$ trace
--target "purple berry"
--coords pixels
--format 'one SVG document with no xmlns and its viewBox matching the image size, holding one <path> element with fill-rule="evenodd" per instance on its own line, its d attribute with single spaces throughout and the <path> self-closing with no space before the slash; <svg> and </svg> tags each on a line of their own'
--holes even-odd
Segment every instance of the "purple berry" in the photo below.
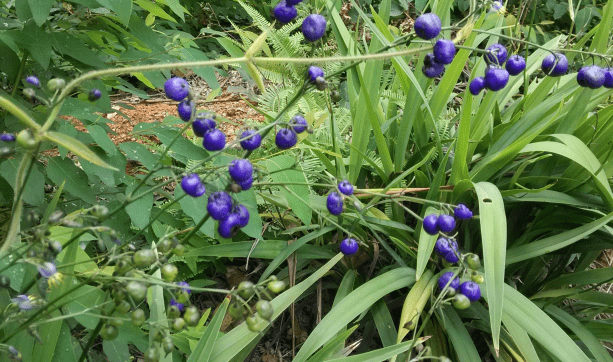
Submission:
<svg viewBox="0 0 613 362">
<path fill-rule="evenodd" d="M 462 204 L 458 204 L 454 211 L 454 214 L 455 218 L 461 220 L 470 219 L 474 216 L 472 212 L 466 205 Z"/>
<path fill-rule="evenodd" d="M 36 87 L 40 88 L 40 82 L 38 77 L 34 75 L 30 75 L 32 76 L 28 76 L 25 81 L 30 84 L 35 86 Z"/>
<path fill-rule="evenodd" d="M 445 64 L 449 64 L 453 61 L 456 51 L 455 45 L 452 40 L 444 39 L 439 39 L 434 46 L 433 52 L 435 59 L 438 63 Z"/>
<path fill-rule="evenodd" d="M 479 300 L 481 296 L 480 286 L 476 283 L 471 281 L 467 281 L 467 282 L 462 283 L 459 288 L 459 292 L 467 297 L 471 302 L 475 302 Z"/>
<path fill-rule="evenodd" d="M 298 134 L 303 132 L 307 129 L 308 125 L 308 123 L 305 118 L 301 115 L 295 115 L 290 121 L 290 125 L 294 131 L 294 132 L 299 133 Z"/>
<path fill-rule="evenodd" d="M 495 64 L 501 66 L 506 61 L 507 57 L 507 50 L 502 44 L 496 43 L 491 45 L 486 49 L 489 52 L 485 54 L 485 59 L 487 63 Z"/>
<path fill-rule="evenodd" d="M 359 245 L 357 241 L 355 239 L 351 238 L 345 238 L 340 244 L 340 251 L 345 255 L 351 255 L 355 254 L 358 250 L 359 249 Z"/>
<path fill-rule="evenodd" d="M 424 59 L 424 64 L 422 68 L 422 71 L 426 77 L 430 78 L 434 78 L 441 75 L 445 69 L 443 64 L 437 62 L 433 53 L 428 53 Z"/>
<path fill-rule="evenodd" d="M 210 130 L 215 129 L 217 123 L 212 119 L 208 118 L 202 114 L 197 114 L 196 118 L 192 124 L 192 128 L 195 135 L 199 137 L 203 137 L 206 132 Z"/>
<path fill-rule="evenodd" d="M 245 159 L 234 159 L 229 165 L 229 173 L 233 180 L 239 182 L 244 181 L 252 177 L 253 167 L 250 161 Z"/>
<path fill-rule="evenodd" d="M 485 84 L 488 89 L 492 91 L 497 91 L 503 89 L 507 84 L 509 80 L 509 73 L 504 69 L 496 67 L 490 67 L 486 70 L 485 77 Z"/>
<path fill-rule="evenodd" d="M 444 257 L 448 253 L 453 251 L 453 249 L 448 238 L 441 237 L 436 240 L 434 249 L 437 254 Z"/>
<path fill-rule="evenodd" d="M 244 205 L 240 204 L 236 206 L 235 206 L 233 210 L 233 213 L 237 214 L 239 217 L 239 225 L 241 228 L 247 226 L 249 222 L 250 215 L 248 210 Z"/>
<path fill-rule="evenodd" d="M 343 180 L 338 184 L 338 188 L 341 193 L 345 195 L 350 196 L 353 194 L 354 188 L 352 184 L 347 180 Z"/>
<path fill-rule="evenodd" d="M 314 42 L 318 40 L 325 34 L 326 30 L 327 21 L 322 15 L 318 14 L 311 14 L 306 17 L 303 22 L 301 30 L 305 38 L 310 41 Z"/>
<path fill-rule="evenodd" d="M 218 191 L 211 194 L 208 199 L 207 208 L 208 212 L 214 220 L 221 220 L 227 218 L 232 208 L 232 199 L 226 192 Z"/>
<path fill-rule="evenodd" d="M 314 66 L 310 66 L 308 69 L 308 76 L 311 82 L 316 82 L 317 78 L 320 77 L 324 78 L 324 71 L 320 67 Z"/>
<path fill-rule="evenodd" d="M 609 89 L 613 88 L 613 68 L 606 68 L 604 69 L 605 73 L 605 78 L 604 87 Z"/>
<path fill-rule="evenodd" d="M 273 11 L 274 17 L 280 22 L 284 24 L 291 22 L 297 15 L 297 9 L 291 5 L 286 3 L 286 0 L 281 0 L 275 7 Z"/>
<path fill-rule="evenodd" d="M 450 250 L 447 254 L 443 255 L 443 257 L 447 262 L 452 263 L 457 263 L 459 260 L 459 254 L 458 245 L 456 241 L 448 238 Z"/>
<path fill-rule="evenodd" d="M 225 238 L 231 238 L 234 233 L 240 228 L 240 224 L 241 220 L 239 215 L 235 213 L 231 213 L 224 219 L 219 221 L 218 230 L 219 235 Z"/>
<path fill-rule="evenodd" d="M 523 57 L 519 55 L 512 55 L 507 61 L 505 67 L 505 68 L 511 76 L 515 76 L 523 72 L 526 67 L 526 63 L 524 57 Z"/>
<path fill-rule="evenodd" d="M 454 278 L 454 272 L 449 271 L 441 275 L 438 280 L 439 289 L 442 290 L 449 284 L 449 286 L 447 286 L 456 290 L 460 287 L 460 279 L 457 277 Z"/>
<path fill-rule="evenodd" d="M 193 197 L 198 197 L 202 196 L 205 192 L 205 187 L 202 183 L 198 175 L 194 173 L 183 177 L 181 182 L 181 186 L 184 192 L 189 195 Z"/>
<path fill-rule="evenodd" d="M 243 149 L 250 151 L 257 149 L 261 144 L 262 139 L 261 135 L 254 130 L 246 130 L 248 131 L 244 131 L 239 138 L 243 139 L 240 143 Z M 246 139 L 244 139 L 248 137 L 250 138 Z"/>
<path fill-rule="evenodd" d="M 342 197 L 338 192 L 334 191 L 335 192 L 330 193 L 327 198 L 327 208 L 329 212 L 333 215 L 339 215 L 342 213 L 343 209 L 343 201 Z"/>
<path fill-rule="evenodd" d="M 414 30 L 417 35 L 418 36 L 423 39 L 428 40 L 435 38 L 440 33 L 441 27 L 441 21 L 439 17 L 435 14 L 431 13 L 423 14 L 416 19 L 414 25 Z"/>
<path fill-rule="evenodd" d="M 431 235 L 435 235 L 439 232 L 438 231 L 437 225 L 438 215 L 434 214 L 431 214 L 424 217 L 423 224 L 423 228 L 425 232 Z"/>
<path fill-rule="evenodd" d="M 164 87 L 165 92 L 167 97 L 176 101 L 180 101 L 187 97 L 189 93 L 189 84 L 185 79 L 176 77 L 172 77 L 165 82 Z"/>
<path fill-rule="evenodd" d="M 605 71 L 597 65 L 590 66 L 586 66 L 581 68 L 577 74 L 577 81 L 581 87 L 588 87 L 592 89 L 596 89 L 602 87 L 605 82 Z"/>
<path fill-rule="evenodd" d="M 471 81 L 469 85 L 469 89 L 470 93 L 474 96 L 478 95 L 484 88 L 485 90 L 485 78 L 483 77 L 476 77 Z"/>
<path fill-rule="evenodd" d="M 4 133 L 0 135 L 0 140 L 6 142 L 13 142 L 16 140 L 16 136 L 14 134 L 10 133 Z"/>
<path fill-rule="evenodd" d="M 456 224 L 454 217 L 450 215 L 447 215 L 443 214 L 438 217 L 436 224 L 438 229 L 443 232 L 447 233 L 451 232 L 455 228 Z"/>
<path fill-rule="evenodd" d="M 95 101 L 101 98 L 101 91 L 98 89 L 92 89 L 89 93 L 88 98 L 91 102 Z"/>
<path fill-rule="evenodd" d="M 503 7 L 503 3 L 500 1 L 494 1 L 492 4 L 490 11 L 491 12 L 496 12 L 500 11 Z"/>
<path fill-rule="evenodd" d="M 186 122 L 190 120 L 191 118 L 193 105 L 194 105 L 192 101 L 186 100 L 182 100 L 177 106 L 178 113 L 181 119 Z"/>
<path fill-rule="evenodd" d="M 252 186 L 253 182 L 253 178 L 248 178 L 248 179 L 237 183 L 241 188 L 244 191 L 249 190 Z"/>
<path fill-rule="evenodd" d="M 304 0 L 286 0 L 287 5 L 294 6 L 303 1 Z"/>
<path fill-rule="evenodd" d="M 203 143 L 204 148 L 209 151 L 217 151 L 222 150 L 225 146 L 225 134 L 218 129 L 214 128 L 216 129 L 211 129 L 204 134 Z"/>
<path fill-rule="evenodd" d="M 283 149 L 288 149 L 294 146 L 297 142 L 297 135 L 294 131 L 287 128 L 281 128 L 278 132 L 275 138 L 275 142 L 278 148 Z"/>
<path fill-rule="evenodd" d="M 550 54 L 546 56 L 543 60 L 541 68 L 545 74 L 554 77 L 563 75 L 567 72 L 568 68 L 568 61 L 564 54 L 559 53 L 555 53 L 555 55 L 550 53 Z"/>
</svg>

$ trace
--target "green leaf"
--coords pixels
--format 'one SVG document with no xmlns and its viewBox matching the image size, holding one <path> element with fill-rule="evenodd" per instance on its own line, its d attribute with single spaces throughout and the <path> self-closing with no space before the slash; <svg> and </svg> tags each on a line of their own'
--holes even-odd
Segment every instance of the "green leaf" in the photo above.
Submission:
<svg viewBox="0 0 613 362">
<path fill-rule="evenodd" d="M 193 220 L 194 224 L 198 224 L 207 214 L 206 203 L 206 198 L 203 196 L 199 198 L 192 197 L 188 195 L 184 197 L 185 193 L 181 187 L 175 187 L 174 193 L 175 199 L 181 198 L 179 201 L 182 211 Z M 202 226 L 199 231 L 213 239 L 215 235 L 215 221 L 210 217 Z"/>
<path fill-rule="evenodd" d="M 530 338 L 526 331 L 522 328 L 511 318 L 503 311 L 502 320 L 505 326 L 520 352 L 527 362 L 540 362 L 540 359 Z"/>
<path fill-rule="evenodd" d="M 50 34 L 37 25 L 34 20 L 28 20 L 16 40 L 22 46 L 29 51 L 32 56 L 44 69 L 48 68 L 52 54 L 52 40 Z"/>
<path fill-rule="evenodd" d="M 90 204 L 96 204 L 97 202 L 94 190 L 90 188 L 87 176 L 84 171 L 75 165 L 72 160 L 68 158 L 62 159 L 59 157 L 54 157 L 49 159 L 47 170 L 47 175 L 57 186 L 65 182 L 66 184 L 65 188 L 68 193 L 81 199 Z"/>
<path fill-rule="evenodd" d="M 23 200 L 28 204 L 36 206 L 42 206 L 44 199 L 44 188 L 45 180 L 44 176 L 35 165 L 31 168 L 31 172 L 26 182 L 23 194 Z M 21 157 L 19 158 L 13 158 L 3 161 L 0 165 L 0 173 L 5 180 L 15 189 L 18 168 L 21 161 Z"/>
<path fill-rule="evenodd" d="M 575 284 L 579 285 L 598 284 L 608 282 L 613 278 L 613 267 L 608 267 L 606 268 L 602 268 L 586 270 L 563 275 L 547 283 L 545 287 L 547 289 Z"/>
<path fill-rule="evenodd" d="M 163 286 L 154 284 L 147 289 L 147 302 L 149 307 L 150 313 L 149 321 L 152 326 L 149 335 L 149 345 L 154 346 L 154 335 L 156 330 L 162 331 L 162 329 L 168 328 L 168 318 L 166 315 L 166 311 Z M 161 356 L 160 361 L 163 362 L 172 362 L 172 354 L 165 355 L 164 351 L 160 351 Z M 158 268 L 153 275 L 154 278 L 161 279 L 161 272 Z"/>
<path fill-rule="evenodd" d="M 98 288 L 89 285 L 85 285 L 74 292 L 69 294 L 66 307 L 67 313 L 83 313 L 95 307 L 103 302 L 106 294 Z M 93 330 L 96 326 L 100 318 L 91 315 L 83 314 L 79 314 L 73 318 L 87 329 Z M 77 242 L 72 244 L 78 244 Z"/>
<path fill-rule="evenodd" d="M 408 350 L 412 346 L 412 341 L 408 341 L 399 344 L 383 348 L 373 351 L 364 353 L 359 355 L 328 360 L 327 362 L 377 362 L 384 361 L 393 357 Z"/>
<path fill-rule="evenodd" d="M 64 32 L 54 32 L 52 35 L 53 46 L 57 51 L 65 56 L 69 56 L 89 66 L 97 68 L 101 68 L 105 67 L 105 63 L 98 57 L 100 53 L 96 53 L 86 46 L 83 40 L 77 37 Z"/>
<path fill-rule="evenodd" d="M 499 349 L 500 329 L 502 317 L 504 294 L 504 287 L 505 263 L 507 239 L 507 221 L 502 197 L 497 187 L 491 183 L 481 182 L 474 185 L 479 201 L 479 207 L 480 225 L 484 258 L 484 265 L 486 286 L 485 291 L 488 297 L 489 311 L 493 342 L 496 353 Z"/>
<path fill-rule="evenodd" d="M 43 25 L 46 21 L 52 7 L 56 2 L 53 0 L 28 0 L 33 17 L 34 20 L 39 27 Z"/>
<path fill-rule="evenodd" d="M 98 3 L 104 7 L 113 10 L 116 14 L 120 23 L 125 27 L 128 27 L 132 13 L 132 0 L 97 0 Z"/>
<path fill-rule="evenodd" d="M 471 337 L 462 321 L 455 310 L 451 306 L 446 306 L 436 313 L 439 320 L 443 326 L 458 356 L 458 361 L 475 362 L 482 361 L 478 353 Z"/>
<path fill-rule="evenodd" d="M 109 165 L 101 159 L 92 151 L 88 147 L 78 140 L 72 137 L 57 132 L 47 131 L 44 136 L 44 138 L 54 143 L 67 149 L 76 155 L 98 166 L 106 168 L 114 171 L 118 171 L 114 166 Z"/>
<path fill-rule="evenodd" d="M 148 225 L 153 204 L 153 193 L 149 192 L 136 200 L 129 202 L 125 208 L 126 211 L 130 217 L 133 225 L 140 229 L 144 228 Z M 126 197 L 133 197 L 141 195 L 147 188 L 147 186 L 139 188 L 135 193 L 134 191 L 137 185 L 135 184 L 129 186 L 126 190 Z"/>
<path fill-rule="evenodd" d="M 208 326 L 200 338 L 197 344 L 193 351 L 186 362 L 205 361 L 209 361 L 215 343 L 218 337 L 220 328 L 226 314 L 226 311 L 230 301 L 229 297 L 224 299 Z"/>
<path fill-rule="evenodd" d="M 305 185 L 286 185 L 286 187 L 295 193 L 307 197 L 310 193 L 309 187 L 306 184 L 306 178 L 296 158 L 288 155 L 281 155 L 266 160 L 265 163 L 268 170 L 273 181 L 281 184 L 290 183 L 305 183 Z M 310 225 L 312 216 L 311 208 L 283 187 L 282 191 L 293 211 L 305 225 Z"/>
<path fill-rule="evenodd" d="M 103 341 L 103 350 L 106 356 L 110 362 L 122 362 L 129 361 L 131 356 L 129 350 L 128 345 L 116 339 L 111 341 Z"/>
<path fill-rule="evenodd" d="M 357 325 L 341 333 L 325 345 L 314 355 L 306 362 L 323 362 L 335 353 L 335 348 L 340 345 L 343 348 L 346 339 L 360 326 Z"/>
<path fill-rule="evenodd" d="M 190 249 L 189 256 L 203 256 L 226 257 L 246 257 L 266 259 L 275 259 L 278 254 L 288 247 L 286 240 L 259 240 L 257 243 L 253 241 L 237 242 L 207 246 L 200 248 Z M 332 257 L 336 254 L 319 246 L 309 245 L 305 245 L 296 252 L 301 259 L 328 259 Z"/>
<path fill-rule="evenodd" d="M 295 362 L 303 362 L 325 343 L 336 335 L 336 333 L 362 313 L 370 308 L 374 303 L 388 294 L 401 288 L 411 285 L 414 282 L 415 272 L 412 268 L 397 268 L 375 278 L 362 285 L 347 296 L 329 312 L 311 333 L 293 360 Z"/>
<path fill-rule="evenodd" d="M 431 235 L 426 232 L 422 226 L 421 222 L 418 228 L 419 232 L 419 238 L 417 256 L 416 280 L 419 280 L 426 269 L 428 262 L 430 258 L 436 242 L 438 235 Z M 424 213 L 424 217 L 428 215 L 433 214 L 439 215 L 440 213 L 438 209 L 434 207 L 428 206 Z"/>
<path fill-rule="evenodd" d="M 87 130 L 90 135 L 98 145 L 100 147 L 111 156 L 116 155 L 118 151 L 117 147 L 112 141 L 105 130 L 101 126 L 93 124 L 93 125 L 87 126 Z"/>
</svg>

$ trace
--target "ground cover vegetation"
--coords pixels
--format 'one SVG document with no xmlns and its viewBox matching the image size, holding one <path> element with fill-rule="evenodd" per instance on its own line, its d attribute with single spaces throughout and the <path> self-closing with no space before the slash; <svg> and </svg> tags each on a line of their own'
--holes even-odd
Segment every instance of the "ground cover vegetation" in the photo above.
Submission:
<svg viewBox="0 0 613 362">
<path fill-rule="evenodd" d="M 613 133 L 612 2 L 594 2 L 438 0 L 401 1 L 282 0 L 278 2 L 101 0 L 3 2 L 0 25 L 1 125 L 0 146 L 0 361 L 231 361 L 264 360 L 257 346 L 275 344 L 286 361 L 611 361 L 613 295 L 607 292 L 613 281 L 613 266 L 593 267 L 613 246 L 612 140 Z M 113 143 L 110 138 L 111 94 L 122 91 L 147 99 L 158 88 L 178 109 L 159 124 L 135 124 L 134 135 L 158 137 L 159 143 Z M 258 88 L 256 108 L 267 121 L 243 123 L 232 136 L 219 129 L 226 120 L 205 108 L 222 91 L 218 79 L 231 69 Z M 296 342 L 296 305 L 303 301 L 317 304 L 316 320 Z M 211 88 L 207 95 L 200 94 L 183 75 L 191 70 Z M 247 270 L 236 283 L 224 282 L 219 277 L 239 265 Z M 281 347 L 280 336 L 290 324 L 290 345 Z M 129 159 L 139 162 L 138 172 L 126 172 Z M 79 121 L 87 131 L 78 131 L 71 119 Z"/>
</svg>

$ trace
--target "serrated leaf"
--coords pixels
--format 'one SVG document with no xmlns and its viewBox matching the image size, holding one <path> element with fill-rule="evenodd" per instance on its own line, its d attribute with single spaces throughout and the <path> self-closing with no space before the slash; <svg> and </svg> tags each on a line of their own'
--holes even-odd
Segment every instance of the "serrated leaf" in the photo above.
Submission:
<svg viewBox="0 0 613 362">
<path fill-rule="evenodd" d="M 98 166 L 106 168 L 114 171 L 118 171 L 114 166 L 109 165 L 101 159 L 92 151 L 84 144 L 80 141 L 72 137 L 59 133 L 51 131 L 47 131 L 44 136 L 45 139 L 65 148 L 72 152 L 74 154 Z"/>
</svg>

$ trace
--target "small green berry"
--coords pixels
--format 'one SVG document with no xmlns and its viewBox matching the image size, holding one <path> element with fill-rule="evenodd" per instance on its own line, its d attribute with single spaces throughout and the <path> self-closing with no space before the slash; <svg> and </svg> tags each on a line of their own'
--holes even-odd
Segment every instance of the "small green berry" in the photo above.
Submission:
<svg viewBox="0 0 613 362">
<path fill-rule="evenodd" d="M 131 304 L 127 301 L 125 300 L 121 300 L 120 302 L 116 304 L 116 308 L 115 308 L 117 312 L 123 314 L 123 313 L 127 313 L 131 308 Z"/>
<path fill-rule="evenodd" d="M 144 357 L 144 361 L 147 362 L 158 362 L 160 358 L 160 354 L 157 347 L 153 346 L 152 346 L 145 352 Z"/>
<path fill-rule="evenodd" d="M 147 291 L 147 287 L 143 284 L 139 282 L 133 281 L 131 281 L 126 285 L 126 289 L 128 293 L 133 298 L 136 303 L 140 303 L 141 302 L 145 299 Z"/>
<path fill-rule="evenodd" d="M 257 311 L 257 312 L 263 319 L 270 320 L 274 312 L 273 308 L 270 302 L 264 300 L 260 300 L 256 303 L 255 307 Z"/>
<path fill-rule="evenodd" d="M 249 330 L 253 332 L 260 332 L 265 328 L 264 321 L 259 315 L 260 314 L 255 314 L 248 317 L 247 316 L 246 322 Z"/>
<path fill-rule="evenodd" d="M 139 327 L 143 325 L 146 319 L 145 312 L 141 309 L 137 309 L 132 312 L 131 318 L 132 324 L 136 326 L 137 327 Z"/>
<path fill-rule="evenodd" d="M 461 294 L 456 294 L 452 302 L 453 307 L 457 309 L 465 309 L 469 308 L 471 303 L 470 301 L 465 295 Z"/>
<path fill-rule="evenodd" d="M 117 337 L 119 332 L 117 327 L 110 324 L 106 323 L 103 327 L 100 332 L 100 336 L 105 340 L 113 340 Z"/>
<path fill-rule="evenodd" d="M 171 327 L 174 332 L 178 332 L 184 328 L 186 324 L 185 320 L 182 318 L 175 318 L 172 323 Z"/>
<path fill-rule="evenodd" d="M 154 251 L 150 249 L 143 249 L 135 252 L 133 256 L 133 261 L 135 266 L 139 268 L 150 267 L 156 260 L 156 255 Z"/>
<path fill-rule="evenodd" d="M 172 244 L 171 240 L 167 238 L 162 238 L 156 246 L 158 251 L 164 254 L 168 252 L 172 249 Z"/>
<path fill-rule="evenodd" d="M 180 257 L 181 255 L 182 257 L 185 251 L 185 247 L 181 244 L 177 244 L 173 249 L 173 254 Z"/>
<path fill-rule="evenodd" d="M 255 294 L 255 291 L 254 284 L 248 281 L 242 281 L 238 286 L 237 290 L 240 297 L 246 300 L 248 299 Z"/>
<path fill-rule="evenodd" d="M 481 266 L 480 259 L 478 255 L 476 254 L 471 254 L 465 260 L 470 269 L 474 270 L 478 270 Z"/>
<path fill-rule="evenodd" d="M 171 336 L 167 336 L 163 338 L 162 343 L 164 350 L 167 354 L 172 352 L 174 349 L 174 344 L 173 340 Z"/>
<path fill-rule="evenodd" d="M 197 307 L 193 306 L 190 306 L 186 308 L 186 309 L 183 317 L 186 322 L 188 326 L 197 326 L 200 320 L 200 314 Z"/>
<path fill-rule="evenodd" d="M 272 292 L 277 294 L 285 290 L 286 285 L 285 282 L 278 280 L 276 281 L 272 281 L 267 284 L 267 288 Z"/>
<path fill-rule="evenodd" d="M 175 279 L 178 273 L 178 269 L 175 265 L 171 264 L 166 264 L 162 266 L 161 271 L 162 277 L 164 281 L 171 282 Z"/>
</svg>

